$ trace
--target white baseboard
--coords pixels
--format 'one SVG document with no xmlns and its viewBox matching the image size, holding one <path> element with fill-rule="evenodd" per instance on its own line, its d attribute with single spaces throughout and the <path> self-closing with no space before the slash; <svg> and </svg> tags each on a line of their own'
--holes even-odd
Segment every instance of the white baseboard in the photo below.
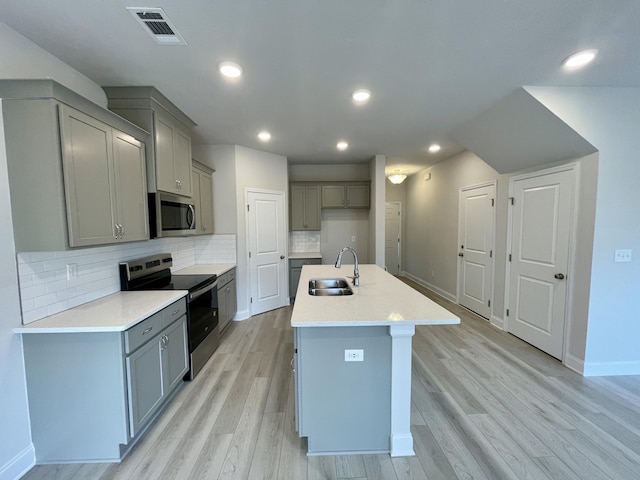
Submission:
<svg viewBox="0 0 640 480">
<path fill-rule="evenodd" d="M 34 466 L 35 466 L 35 450 L 33 444 L 30 445 L 4 465 L 0 466 L 0 480 L 16 480 L 20 478 Z"/>
<path fill-rule="evenodd" d="M 430 290 L 448 300 L 454 303 L 458 303 L 455 295 L 445 291 L 434 285 L 429 283 L 424 280 L 409 273 L 403 271 L 402 274 L 420 285 Z"/>
<path fill-rule="evenodd" d="M 640 375 L 640 362 L 636 361 L 630 362 L 584 362 L 582 375 L 586 377 L 591 376 L 603 376 L 626 375 Z"/>
<path fill-rule="evenodd" d="M 505 331 L 505 323 L 503 318 L 498 317 L 492 314 L 490 322 L 494 327 L 498 328 L 503 331 Z"/>
<path fill-rule="evenodd" d="M 250 311 L 247 309 L 243 310 L 238 310 L 234 316 L 232 321 L 241 321 L 250 318 Z"/>
<path fill-rule="evenodd" d="M 572 370 L 581 375 L 584 375 L 584 361 L 581 359 L 570 354 L 567 354 L 563 362 L 566 367 Z"/>
</svg>

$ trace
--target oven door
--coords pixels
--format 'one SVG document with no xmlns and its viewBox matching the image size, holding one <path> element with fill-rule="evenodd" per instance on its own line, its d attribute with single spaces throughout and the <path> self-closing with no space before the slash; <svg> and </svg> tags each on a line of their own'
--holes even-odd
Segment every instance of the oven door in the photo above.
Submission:
<svg viewBox="0 0 640 480">
<path fill-rule="evenodd" d="M 202 341 L 217 327 L 218 321 L 217 281 L 200 290 L 190 293 L 188 307 L 189 312 L 188 319 L 189 341 L 189 349 L 192 353 Z"/>
</svg>

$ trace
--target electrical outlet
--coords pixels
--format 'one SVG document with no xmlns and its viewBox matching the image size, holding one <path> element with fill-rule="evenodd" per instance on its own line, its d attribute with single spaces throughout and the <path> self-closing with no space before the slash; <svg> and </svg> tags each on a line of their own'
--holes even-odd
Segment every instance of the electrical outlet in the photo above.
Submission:
<svg viewBox="0 0 640 480">
<path fill-rule="evenodd" d="M 435 278 L 435 271 L 432 271 L 431 273 L 431 277 L 434 278 Z"/>
<path fill-rule="evenodd" d="M 77 264 L 73 263 L 75 264 L 68 264 L 66 265 L 67 271 L 67 280 L 69 280 L 72 278 L 77 278 L 78 276 L 78 269 Z"/>
<path fill-rule="evenodd" d="M 356 237 L 355 235 L 351 237 L 351 241 L 354 242 L 356 241 Z"/>
<path fill-rule="evenodd" d="M 621 262 L 631 262 L 632 260 L 632 250 L 630 249 L 616 249 L 615 252 L 614 258 L 614 262 L 618 263 Z"/>
<path fill-rule="evenodd" d="M 364 350 L 360 349 L 348 349 L 346 350 L 345 351 L 345 362 L 360 362 L 364 361 Z"/>
</svg>

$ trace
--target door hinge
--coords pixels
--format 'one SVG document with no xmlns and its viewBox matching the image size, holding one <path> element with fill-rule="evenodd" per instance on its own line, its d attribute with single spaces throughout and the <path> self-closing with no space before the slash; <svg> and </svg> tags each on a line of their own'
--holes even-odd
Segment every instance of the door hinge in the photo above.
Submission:
<svg viewBox="0 0 640 480">
<path fill-rule="evenodd" d="M 512 256 L 513 255 L 509 254 L 508 259 L 509 262 L 513 261 L 512 260 Z"/>
<path fill-rule="evenodd" d="M 249 252 L 249 257 L 250 259 L 252 255 L 250 251 Z"/>
<path fill-rule="evenodd" d="M 247 205 L 247 211 L 251 210 L 250 209 L 250 205 Z"/>
<path fill-rule="evenodd" d="M 488 307 L 492 306 L 491 305 L 491 301 L 489 298 L 488 303 Z"/>
<path fill-rule="evenodd" d="M 494 207 L 495 201 L 492 197 L 491 200 L 491 206 Z"/>
<path fill-rule="evenodd" d="M 492 250 L 490 250 L 490 255 L 489 255 L 491 259 L 492 257 Z"/>
<path fill-rule="evenodd" d="M 511 205 L 514 205 L 515 203 L 515 198 L 513 197 L 508 197 L 509 202 L 510 200 Z"/>
<path fill-rule="evenodd" d="M 253 301 L 252 297 L 250 297 L 250 303 L 254 302 Z"/>
<path fill-rule="evenodd" d="M 509 309 L 506 309 L 506 315 L 508 318 L 509 314 Z"/>
</svg>

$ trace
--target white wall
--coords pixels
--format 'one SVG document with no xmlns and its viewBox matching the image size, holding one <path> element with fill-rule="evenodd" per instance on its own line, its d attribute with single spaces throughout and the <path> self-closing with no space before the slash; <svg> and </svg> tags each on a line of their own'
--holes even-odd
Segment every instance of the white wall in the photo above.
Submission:
<svg viewBox="0 0 640 480">
<path fill-rule="evenodd" d="M 21 340 L 18 336 L 13 334 L 12 329 L 21 324 L 17 269 L 10 212 L 6 206 L 10 203 L 4 137 L 0 141 L 0 204 L 4 206 L 0 211 L 0 263 L 3 267 L 0 274 L 0 300 L 3 310 L 0 320 L 0 426 L 0 479 L 13 479 L 31 467 L 35 459 L 30 433 Z M 100 86 L 85 77 L 0 22 L 0 79 L 29 78 L 51 78 L 95 102 L 105 106 L 106 98 Z"/>
<path fill-rule="evenodd" d="M 369 210 L 365 209 L 322 209 L 321 219 L 320 248 L 322 255 L 322 263 L 329 265 L 334 264 L 341 249 L 347 245 L 356 251 L 360 263 L 370 263 L 372 258 L 369 246 Z M 353 264 L 353 257 L 349 254 L 344 256 L 344 264 Z"/>
<path fill-rule="evenodd" d="M 528 91 L 599 150 L 597 192 L 590 289 L 584 370 L 585 375 L 612 374 L 640 374 L 640 323 L 638 319 L 637 297 L 640 290 L 640 269 L 638 265 L 640 253 L 640 222 L 638 218 L 638 206 L 640 202 L 640 165 L 638 161 L 638 132 L 640 124 L 640 88 L 576 88 L 528 87 Z M 632 263 L 613 263 L 615 249 L 633 249 L 635 254 Z"/>
<path fill-rule="evenodd" d="M 285 196 L 285 229 L 288 230 L 288 184 L 287 161 L 286 157 L 235 145 L 236 185 L 237 248 L 237 261 L 238 319 L 247 318 L 250 314 L 249 304 L 250 292 L 250 286 L 248 272 L 247 234 L 246 227 L 246 211 L 245 188 L 251 188 L 283 192 Z"/>
</svg>

